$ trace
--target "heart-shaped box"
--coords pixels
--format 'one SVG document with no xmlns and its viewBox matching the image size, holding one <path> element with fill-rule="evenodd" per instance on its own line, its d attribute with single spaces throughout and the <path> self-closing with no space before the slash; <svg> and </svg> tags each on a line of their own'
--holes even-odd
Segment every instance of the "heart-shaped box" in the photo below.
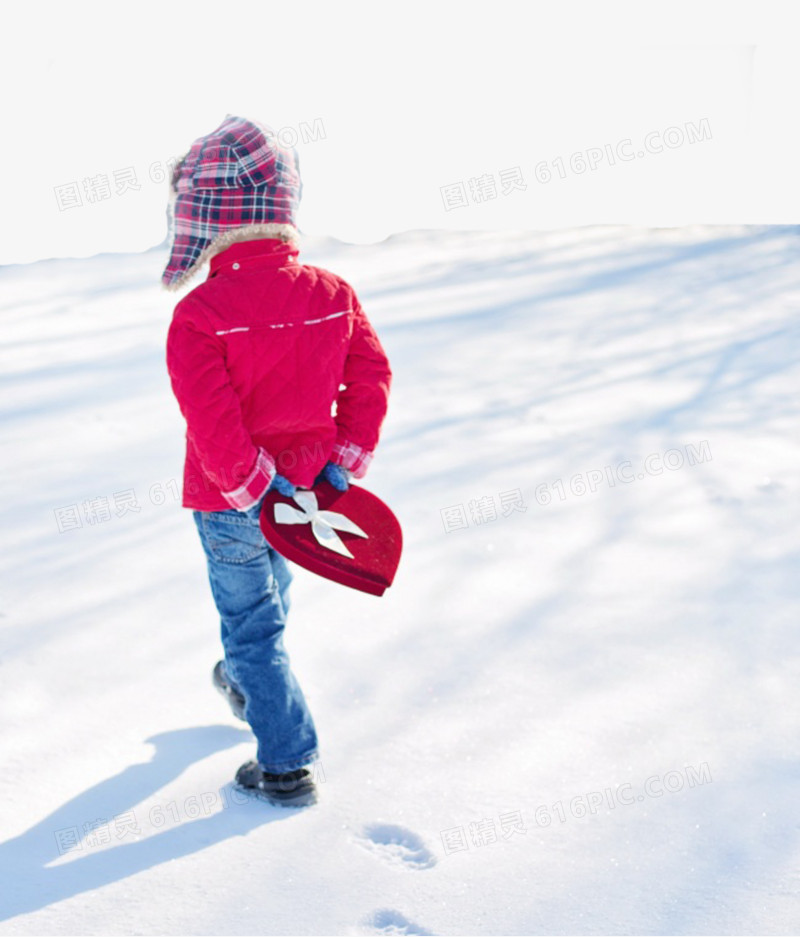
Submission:
<svg viewBox="0 0 800 937">
<path fill-rule="evenodd" d="M 288 498 L 273 490 L 264 498 L 260 515 L 260 527 L 269 544 L 285 558 L 316 574 L 351 588 L 379 596 L 392 584 L 402 551 L 402 532 L 399 522 L 389 507 L 371 492 L 351 483 L 346 492 L 337 491 L 327 480 L 322 480 L 311 489 L 297 489 L 295 496 Z"/>
</svg>

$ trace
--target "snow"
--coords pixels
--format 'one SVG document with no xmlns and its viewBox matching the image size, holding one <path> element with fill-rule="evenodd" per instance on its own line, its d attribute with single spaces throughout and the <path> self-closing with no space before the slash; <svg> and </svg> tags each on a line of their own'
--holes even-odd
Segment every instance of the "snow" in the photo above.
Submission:
<svg viewBox="0 0 800 937">
<path fill-rule="evenodd" d="M 164 369 L 164 341 L 175 297 L 158 288 L 164 250 L 2 267 L 3 550 L 0 808 L 1 934 L 791 934 L 800 925 L 797 787 L 800 747 L 796 632 L 800 603 L 798 229 L 771 225 L 648 229 L 609 226 L 538 232 L 409 232 L 366 247 L 311 239 L 302 258 L 339 272 L 354 284 L 393 364 L 394 384 L 381 444 L 364 484 L 393 506 L 404 528 L 405 550 L 395 583 L 381 599 L 346 589 L 296 568 L 286 648 L 315 715 L 321 743 L 318 806 L 295 812 L 237 797 L 230 784 L 235 768 L 254 754 L 253 738 L 210 685 L 219 650 L 216 617 L 191 516 L 178 502 L 184 427 Z"/>
</svg>

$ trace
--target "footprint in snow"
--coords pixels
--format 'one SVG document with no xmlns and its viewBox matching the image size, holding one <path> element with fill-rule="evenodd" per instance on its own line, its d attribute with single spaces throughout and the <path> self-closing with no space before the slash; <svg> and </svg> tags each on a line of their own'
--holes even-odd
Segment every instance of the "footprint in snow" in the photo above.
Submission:
<svg viewBox="0 0 800 937">
<path fill-rule="evenodd" d="M 392 937 L 402 937 L 416 935 L 420 937 L 430 937 L 431 932 L 409 920 L 399 911 L 387 908 L 383 908 L 375 911 L 366 919 L 365 924 L 370 933 Z"/>
<path fill-rule="evenodd" d="M 437 863 L 434 854 L 429 850 L 420 836 L 412 831 L 398 825 L 379 823 L 374 823 L 365 827 L 361 839 L 363 845 L 393 865 L 408 869 L 419 870 L 431 867 Z"/>
</svg>

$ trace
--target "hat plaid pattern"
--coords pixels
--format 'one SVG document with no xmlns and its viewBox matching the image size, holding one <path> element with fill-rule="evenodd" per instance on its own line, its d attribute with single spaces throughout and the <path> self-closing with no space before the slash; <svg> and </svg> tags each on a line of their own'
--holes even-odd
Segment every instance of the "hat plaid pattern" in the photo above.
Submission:
<svg viewBox="0 0 800 937">
<path fill-rule="evenodd" d="M 209 134 L 196 140 L 172 172 L 170 216 L 171 254 L 161 281 L 167 289 L 176 289 L 195 273 L 212 254 L 236 239 L 236 229 L 248 228 L 254 238 L 259 235 L 297 239 L 295 217 L 302 193 L 297 152 L 278 143 L 275 133 L 266 125 L 228 114 L 221 125 Z"/>
</svg>

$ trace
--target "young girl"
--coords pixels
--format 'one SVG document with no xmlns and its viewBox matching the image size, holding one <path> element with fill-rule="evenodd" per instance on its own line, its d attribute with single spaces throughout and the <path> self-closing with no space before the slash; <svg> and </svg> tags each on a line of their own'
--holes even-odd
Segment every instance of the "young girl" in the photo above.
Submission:
<svg viewBox="0 0 800 937">
<path fill-rule="evenodd" d="M 262 499 L 273 488 L 290 497 L 297 487 L 310 488 L 323 477 L 340 490 L 366 475 L 387 409 L 392 374 L 385 352 L 351 285 L 330 271 L 298 262 L 299 234 L 294 221 L 302 191 L 297 152 L 279 145 L 269 127 L 230 114 L 215 131 L 196 140 L 172 172 L 170 200 L 171 255 L 161 280 L 167 289 L 178 289 L 208 260 L 208 277 L 177 303 L 168 333 L 166 359 L 172 387 L 187 425 L 182 505 L 192 511 L 207 561 L 211 591 L 220 616 L 224 659 L 214 667 L 213 682 L 227 697 L 235 714 L 249 723 L 257 740 L 256 760 L 242 765 L 235 778 L 239 785 L 262 792 L 271 802 L 297 806 L 315 802 L 317 793 L 308 767 L 319 755 L 314 722 L 283 645 L 292 575 L 285 559 L 266 542 L 258 523 Z"/>
</svg>

